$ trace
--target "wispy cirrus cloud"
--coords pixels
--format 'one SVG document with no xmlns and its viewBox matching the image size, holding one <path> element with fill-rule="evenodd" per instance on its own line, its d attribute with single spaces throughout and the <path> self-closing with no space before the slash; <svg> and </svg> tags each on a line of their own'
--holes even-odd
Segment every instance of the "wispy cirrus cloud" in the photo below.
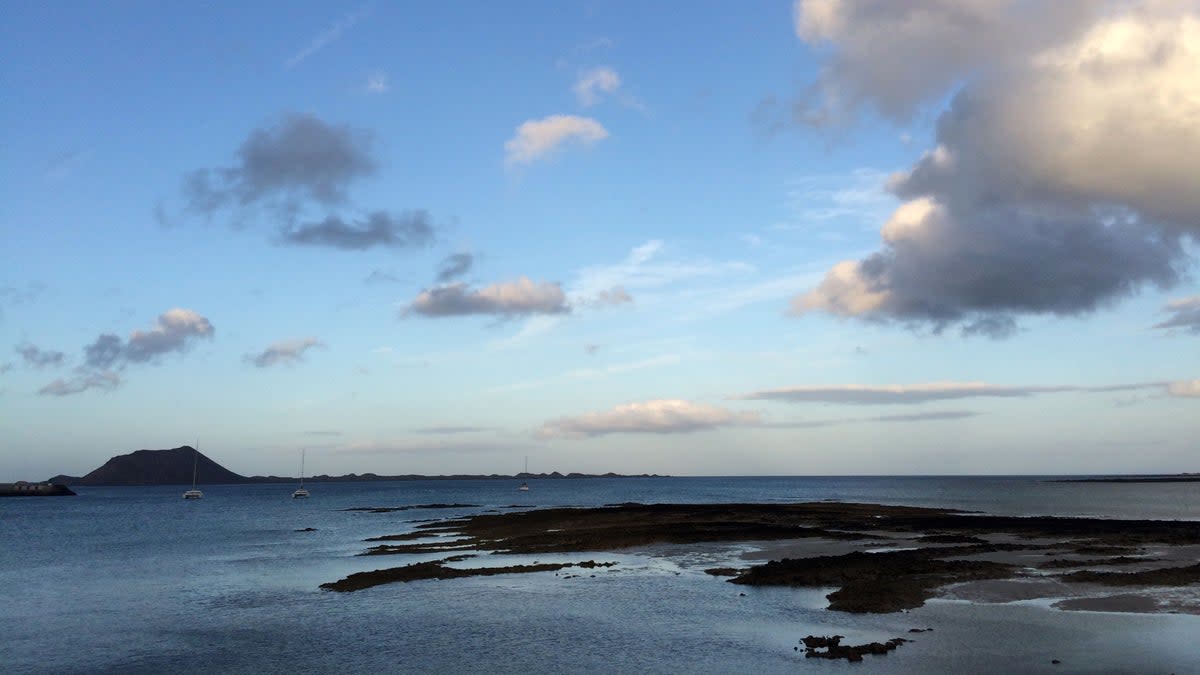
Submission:
<svg viewBox="0 0 1200 675">
<path fill-rule="evenodd" d="M 244 360 L 258 368 L 265 368 L 277 365 L 294 365 L 304 360 L 305 353 L 312 348 L 324 346 L 324 342 L 312 337 L 300 338 L 277 341 L 258 353 L 244 355 Z"/>
<path fill-rule="evenodd" d="M 618 73 L 610 67 L 600 66 L 581 73 L 572 88 L 580 104 L 585 107 L 590 107 L 599 102 L 602 96 L 614 94 L 621 85 L 621 79 Z"/>
<path fill-rule="evenodd" d="M 314 54 L 337 41 L 343 36 L 345 32 L 352 28 L 369 15 L 373 7 L 369 2 L 353 12 L 341 18 L 313 38 L 306 46 L 294 54 L 285 61 L 285 65 L 288 69 L 295 68 Z"/>
<path fill-rule="evenodd" d="M 58 378 L 43 387 L 37 392 L 41 395 L 61 397 L 82 393 L 91 389 L 96 389 L 108 391 L 115 389 L 121 382 L 120 376 L 116 372 L 105 370 L 94 371 L 80 370 L 71 378 Z"/>
<path fill-rule="evenodd" d="M 548 421 L 537 431 L 537 436 L 544 439 L 559 438 L 585 438 L 617 433 L 648 433 L 661 434 L 686 433 L 735 426 L 755 425 L 761 423 L 761 417 L 756 413 L 735 411 L 716 406 L 680 400 L 651 400 L 620 405 L 608 410 Z"/>
<path fill-rule="evenodd" d="M 571 115 L 551 115 L 541 119 L 526 121 L 517 128 L 514 136 L 505 143 L 505 164 L 510 167 L 525 165 L 553 156 L 565 145 L 572 143 L 584 146 L 589 146 L 607 138 L 610 134 L 599 122 L 591 118 Z"/>
</svg>

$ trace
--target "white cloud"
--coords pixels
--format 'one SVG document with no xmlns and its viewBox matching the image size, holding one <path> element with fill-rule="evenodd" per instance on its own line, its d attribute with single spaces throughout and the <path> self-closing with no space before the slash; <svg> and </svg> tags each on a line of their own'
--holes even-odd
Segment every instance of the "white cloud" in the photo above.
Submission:
<svg viewBox="0 0 1200 675">
<path fill-rule="evenodd" d="M 1168 393 L 1172 396 L 1176 397 L 1195 398 L 1200 398 L 1200 379 L 1195 380 L 1171 382 L 1168 386 Z"/>
<path fill-rule="evenodd" d="M 739 412 L 711 405 L 693 403 L 683 400 L 652 400 L 619 405 L 607 411 L 595 412 L 549 421 L 542 426 L 538 433 L 540 438 L 583 438 L 615 433 L 682 433 L 713 429 L 730 426 L 759 424 L 761 420 L 757 413 Z"/>
<path fill-rule="evenodd" d="M 405 311 L 404 315 L 415 314 L 427 317 L 438 317 L 480 314 L 510 316 L 569 313 L 571 309 L 560 284 L 551 282 L 534 282 L 525 276 L 513 281 L 498 282 L 477 290 L 471 288 L 464 282 L 451 283 L 424 290 L 415 298 Z"/>
<path fill-rule="evenodd" d="M 552 155 L 564 144 L 573 141 L 585 146 L 591 145 L 608 137 L 608 131 L 598 122 L 591 118 L 569 115 L 552 115 L 538 120 L 529 120 L 519 126 L 514 137 L 505 143 L 506 157 L 505 161 L 508 166 L 524 165 Z"/>
<path fill-rule="evenodd" d="M 598 103 L 602 94 L 614 94 L 621 85 L 620 75 L 613 69 L 606 66 L 600 66 L 581 73 L 573 88 L 579 102 L 583 107 L 589 107 Z"/>
</svg>

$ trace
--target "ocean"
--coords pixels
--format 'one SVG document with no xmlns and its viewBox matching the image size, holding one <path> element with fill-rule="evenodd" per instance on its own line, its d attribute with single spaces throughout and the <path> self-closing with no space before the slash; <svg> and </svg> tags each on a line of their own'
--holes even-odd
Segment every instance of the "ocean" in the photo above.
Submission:
<svg viewBox="0 0 1200 675">
<path fill-rule="evenodd" d="M 660 546 L 634 552 L 528 556 L 487 555 L 484 565 L 595 559 L 619 564 L 573 577 L 545 573 L 392 584 L 348 594 L 321 591 L 318 585 L 360 571 L 400 565 L 441 556 L 357 557 L 367 537 L 409 531 L 417 521 L 514 506 L 589 506 L 625 502 L 784 502 L 833 500 L 949 507 L 997 514 L 1200 520 L 1200 483 L 1130 484 L 1055 483 L 1039 477 L 738 477 L 534 480 L 528 493 L 506 480 L 309 483 L 309 500 L 292 500 L 288 484 L 203 486 L 204 500 L 183 501 L 183 487 L 77 488 L 78 497 L 0 499 L 0 671 L 7 673 L 314 672 L 553 673 L 780 673 L 841 671 L 849 667 L 892 673 L 969 672 L 1200 673 L 1200 615 L 1060 611 L 1044 600 L 983 604 L 937 599 L 907 613 L 855 615 L 825 610 L 824 590 L 735 586 L 703 573 L 704 567 L 738 563 L 738 546 Z M 805 660 L 799 637 L 837 633 L 854 643 L 912 636 L 915 642 L 861 664 Z M 472 504 L 468 507 L 372 513 L 341 509 L 429 504 Z M 934 627 L 931 633 L 909 635 L 913 627 Z"/>
</svg>

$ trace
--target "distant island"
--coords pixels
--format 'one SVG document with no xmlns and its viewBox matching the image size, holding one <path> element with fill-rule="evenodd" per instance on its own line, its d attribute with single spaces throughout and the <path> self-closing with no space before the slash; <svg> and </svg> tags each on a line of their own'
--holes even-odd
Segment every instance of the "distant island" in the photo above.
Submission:
<svg viewBox="0 0 1200 675">
<path fill-rule="evenodd" d="M 1160 475 L 1141 475 L 1107 476 L 1081 478 L 1063 479 L 1056 480 L 1051 482 L 1070 483 L 1164 483 L 1187 482 L 1200 482 L 1200 473 L 1183 473 L 1182 474 Z"/>
<path fill-rule="evenodd" d="M 101 486 L 186 485 L 192 483 L 193 465 L 195 461 L 196 483 L 203 484 L 291 483 L 299 481 L 298 477 L 268 476 L 245 476 L 232 472 L 206 456 L 187 445 L 172 449 L 151 450 L 145 449 L 113 457 L 100 467 L 81 477 L 60 474 L 48 479 L 47 483 L 60 485 Z M 417 474 L 381 475 L 370 473 L 335 476 L 321 475 L 306 477 L 306 482 L 352 482 L 418 480 L 454 480 L 477 479 L 517 480 L 605 478 L 643 478 L 664 477 L 656 474 L 629 475 L 613 473 L 596 474 L 572 473 L 563 474 L 557 471 L 543 474 L 519 473 L 514 475 L 490 474 L 421 475 Z"/>
</svg>

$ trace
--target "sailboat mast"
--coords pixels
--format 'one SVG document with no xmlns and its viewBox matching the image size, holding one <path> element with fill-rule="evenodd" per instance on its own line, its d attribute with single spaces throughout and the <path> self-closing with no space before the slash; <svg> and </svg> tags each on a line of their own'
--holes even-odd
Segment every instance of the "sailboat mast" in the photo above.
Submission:
<svg viewBox="0 0 1200 675">
<path fill-rule="evenodd" d="M 303 488 L 304 484 L 304 467 L 305 453 L 305 449 L 302 449 L 301 463 L 300 478 L 300 487 Z"/>
<path fill-rule="evenodd" d="M 199 453 L 198 448 L 199 444 L 197 439 L 196 445 L 194 449 L 194 459 L 193 478 L 192 489 L 195 491 L 196 487 L 198 464 L 198 455 Z"/>
</svg>

